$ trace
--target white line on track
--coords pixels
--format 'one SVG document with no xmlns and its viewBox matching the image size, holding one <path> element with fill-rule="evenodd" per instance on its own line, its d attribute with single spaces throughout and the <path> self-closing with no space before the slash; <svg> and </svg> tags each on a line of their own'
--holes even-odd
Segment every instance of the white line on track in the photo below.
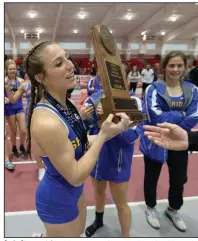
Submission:
<svg viewBox="0 0 198 241">
<path fill-rule="evenodd" d="M 19 211 L 9 212 L 5 212 L 5 216 L 12 216 L 29 215 L 35 214 L 37 213 L 36 210 L 32 210 L 28 211 Z M 138 202 L 130 202 L 128 203 L 130 207 L 138 206 L 141 205 L 145 205 L 145 202 L 144 201 L 140 201 Z M 198 200 L 198 196 L 194 196 L 190 197 L 184 197 L 184 201 L 197 200 Z M 160 199 L 162 200 L 157 200 L 157 203 L 168 203 L 168 200 L 166 199 Z M 115 204 L 107 204 L 106 203 L 105 208 L 115 208 Z M 95 206 L 87 206 L 87 210 L 91 210 L 95 209 Z"/>
<path fill-rule="evenodd" d="M 20 161 L 12 162 L 12 163 L 17 165 L 20 164 L 34 164 L 37 162 L 35 161 L 28 160 L 26 161 Z M 133 158 L 139 158 L 144 156 L 141 154 L 136 154 L 138 155 L 133 155 Z M 191 154 L 189 155 L 196 154 L 198 153 L 198 152 L 194 152 Z"/>
</svg>

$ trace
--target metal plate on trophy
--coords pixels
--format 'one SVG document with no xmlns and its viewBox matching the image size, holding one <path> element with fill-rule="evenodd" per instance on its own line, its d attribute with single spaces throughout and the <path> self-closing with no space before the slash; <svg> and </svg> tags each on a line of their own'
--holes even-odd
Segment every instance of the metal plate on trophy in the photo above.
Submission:
<svg viewBox="0 0 198 241">
<path fill-rule="evenodd" d="M 119 53 L 117 49 L 116 44 L 113 37 L 108 28 L 104 25 L 96 25 L 95 27 L 91 28 L 90 33 L 96 59 L 98 67 L 98 73 L 105 97 L 101 99 L 104 114 L 102 115 L 101 120 L 103 121 L 111 113 L 125 112 L 129 116 L 131 120 L 135 122 L 139 122 L 143 121 L 144 117 L 141 112 L 138 108 L 137 102 L 135 98 L 131 98 L 128 89 L 126 77 L 121 61 Z M 118 123 L 119 119 L 115 117 L 114 121 Z"/>
</svg>

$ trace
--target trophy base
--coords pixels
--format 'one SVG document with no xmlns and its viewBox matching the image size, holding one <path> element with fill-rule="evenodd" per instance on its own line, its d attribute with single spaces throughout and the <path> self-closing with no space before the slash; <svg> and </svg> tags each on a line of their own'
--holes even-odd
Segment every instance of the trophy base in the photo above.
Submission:
<svg viewBox="0 0 198 241">
<path fill-rule="evenodd" d="M 126 111 L 121 111 L 123 112 L 129 117 L 132 122 L 133 120 L 133 125 L 137 125 L 144 121 L 145 120 L 147 120 L 146 116 L 144 115 L 139 111 L 130 111 L 132 112 Z M 109 114 L 104 115 L 104 114 L 100 116 L 99 120 L 98 121 L 98 127 L 100 128 L 103 122 L 107 119 L 108 115 L 112 113 L 112 114 L 116 115 L 114 114 L 122 112 L 120 111 L 115 111 L 113 112 L 109 112 Z M 114 116 L 113 121 L 113 122 L 117 124 L 120 120 L 120 117 L 116 116 Z"/>
</svg>

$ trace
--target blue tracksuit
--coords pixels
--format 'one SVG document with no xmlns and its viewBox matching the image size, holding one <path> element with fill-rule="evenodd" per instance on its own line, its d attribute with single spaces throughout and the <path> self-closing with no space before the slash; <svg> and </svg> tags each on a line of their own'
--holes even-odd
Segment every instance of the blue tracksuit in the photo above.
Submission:
<svg viewBox="0 0 198 241">
<path fill-rule="evenodd" d="M 102 148 L 97 162 L 95 166 L 90 175 L 97 180 L 102 180 L 116 182 L 124 182 L 129 180 L 131 172 L 131 168 L 132 160 L 134 149 L 134 142 L 138 139 L 139 135 L 138 128 L 134 127 L 118 135 L 106 142 L 104 144 Z M 97 124 L 98 118 L 96 112 L 94 112 L 92 120 L 92 126 L 90 119 L 90 124 L 85 122 L 86 126 L 93 127 L 89 130 L 89 134 L 92 135 L 96 134 L 100 131 Z M 100 100 L 102 93 L 101 89 L 89 97 L 85 102 L 91 104 L 96 108 L 97 104 Z"/>
<path fill-rule="evenodd" d="M 176 102 L 169 96 L 166 87 L 165 83 L 162 81 L 157 81 L 149 86 L 146 90 L 145 95 L 143 107 L 143 113 L 146 113 L 148 120 L 144 122 L 141 126 L 144 124 L 150 125 L 154 125 L 165 122 L 176 124 L 186 130 L 189 130 L 195 126 L 198 122 L 198 88 L 191 83 L 184 81 L 181 82 L 183 93 L 180 101 Z M 167 160 L 168 154 L 167 150 L 156 145 L 145 136 L 143 132 L 141 132 L 140 149 L 143 154 L 152 159 L 158 161 L 163 162 Z"/>
</svg>

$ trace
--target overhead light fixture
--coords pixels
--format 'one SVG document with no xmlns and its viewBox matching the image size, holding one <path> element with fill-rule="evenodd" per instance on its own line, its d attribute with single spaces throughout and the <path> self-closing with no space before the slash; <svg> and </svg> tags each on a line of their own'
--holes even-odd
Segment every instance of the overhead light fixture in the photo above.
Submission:
<svg viewBox="0 0 198 241">
<path fill-rule="evenodd" d="M 171 19 L 172 22 L 175 22 L 177 20 L 177 16 L 176 15 L 172 15 L 170 19 Z"/>
<path fill-rule="evenodd" d="M 142 40 L 145 41 L 147 37 L 145 36 L 147 35 L 143 35 Z"/>
<path fill-rule="evenodd" d="M 85 17 L 85 13 L 84 12 L 80 12 L 78 15 L 80 19 L 84 19 Z"/>
<path fill-rule="evenodd" d="M 162 30 L 161 35 L 165 35 L 165 32 L 163 31 Z"/>
<path fill-rule="evenodd" d="M 141 35 L 145 35 L 146 31 L 143 31 L 142 33 L 141 31 Z"/>
<path fill-rule="evenodd" d="M 29 12 L 28 13 L 29 17 L 31 18 L 35 18 L 37 14 L 35 11 L 31 11 Z"/>
<path fill-rule="evenodd" d="M 74 29 L 73 32 L 73 33 L 77 34 L 75 33 L 78 33 L 78 29 Z"/>
<path fill-rule="evenodd" d="M 22 29 L 19 31 L 23 34 L 26 32 L 24 31 L 26 30 Z"/>
<path fill-rule="evenodd" d="M 131 20 L 132 18 L 132 12 L 131 14 L 130 12 L 126 14 L 125 17 L 127 20 Z"/>
<path fill-rule="evenodd" d="M 111 35 L 113 31 L 111 29 L 110 31 Z"/>
<path fill-rule="evenodd" d="M 40 34 L 44 31 L 43 30 L 42 28 L 38 28 L 36 31 Z"/>
</svg>

